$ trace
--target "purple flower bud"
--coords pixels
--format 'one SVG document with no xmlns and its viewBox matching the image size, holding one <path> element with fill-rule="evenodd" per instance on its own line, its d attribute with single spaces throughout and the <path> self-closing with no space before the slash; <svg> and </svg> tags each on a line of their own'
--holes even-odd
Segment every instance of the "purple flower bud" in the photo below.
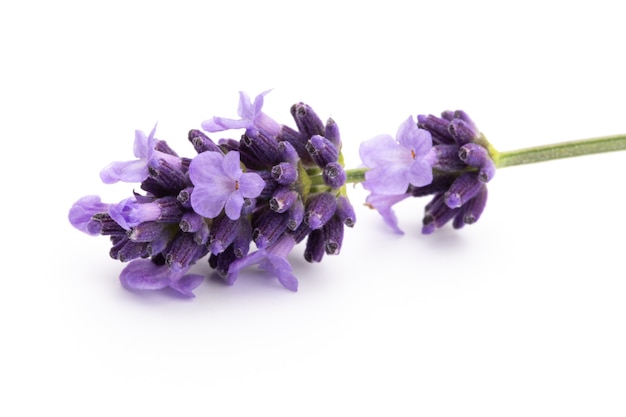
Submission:
<svg viewBox="0 0 626 417">
<path fill-rule="evenodd" d="M 309 138 L 303 134 L 287 126 L 282 125 L 281 130 L 277 136 L 278 141 L 290 143 L 296 151 L 302 161 L 305 165 L 309 165 L 314 162 L 306 149 L 306 145 Z"/>
<path fill-rule="evenodd" d="M 183 214 L 179 223 L 179 228 L 184 232 L 194 233 L 201 229 L 205 223 L 203 217 L 196 213 L 192 211 L 188 211 Z"/>
<path fill-rule="evenodd" d="M 330 118 L 326 121 L 325 130 L 323 136 L 333 143 L 333 144 L 337 149 L 341 149 L 341 142 L 339 129 L 334 119 Z"/>
<path fill-rule="evenodd" d="M 473 142 L 479 138 L 480 134 L 476 128 L 472 125 L 468 123 L 461 119 L 455 119 L 450 122 L 448 126 L 448 130 L 451 136 L 455 139 L 456 143 L 460 146 Z"/>
<path fill-rule="evenodd" d="M 237 258 L 241 258 L 247 255 L 249 251 L 253 231 L 249 221 L 240 219 L 236 236 L 231 246 L 234 254 Z"/>
<path fill-rule="evenodd" d="M 483 185 L 480 190 L 473 199 L 472 199 L 466 204 L 464 208 L 465 213 L 463 219 L 465 224 L 472 224 L 476 222 L 480 217 L 486 205 L 487 199 L 488 194 L 487 187 Z"/>
<path fill-rule="evenodd" d="M 210 242 L 209 246 L 211 253 L 216 254 L 222 252 L 233 242 L 237 235 L 239 224 L 239 220 L 232 220 L 227 216 L 221 215 L 214 219 L 211 230 L 211 235 L 209 241 Z"/>
<path fill-rule="evenodd" d="M 206 135 L 202 131 L 195 129 L 189 130 L 188 137 L 189 141 L 191 142 L 195 150 L 199 153 L 207 151 L 221 152 L 220 148 Z"/>
<path fill-rule="evenodd" d="M 100 197 L 95 195 L 91 195 L 80 198 L 71 208 L 67 217 L 74 227 L 83 232 L 92 235 L 98 235 L 101 230 L 100 225 L 92 220 L 93 216 L 99 213 L 107 213 L 109 206 L 109 204 L 102 203 Z"/>
<path fill-rule="evenodd" d="M 445 194 L 445 202 L 448 207 L 452 209 L 460 207 L 463 205 L 476 195 L 480 190 L 482 186 L 482 182 L 480 181 L 475 173 L 465 173 L 457 178 L 450 187 L 450 188 Z"/>
<path fill-rule="evenodd" d="M 337 206 L 336 199 L 332 194 L 324 192 L 325 193 L 319 193 L 309 197 L 306 208 L 304 222 L 314 230 L 319 229 L 333 216 Z"/>
<path fill-rule="evenodd" d="M 325 129 L 323 123 L 316 113 L 312 109 L 310 106 L 301 102 L 293 105 L 291 108 L 291 113 L 300 132 L 302 132 L 305 136 L 310 137 L 316 135 L 324 135 Z"/>
<path fill-rule="evenodd" d="M 152 222 L 144 222 L 132 228 L 128 232 L 128 236 L 131 241 L 136 242 L 150 242 L 160 237 L 165 231 L 165 224 L 151 221 Z"/>
<path fill-rule="evenodd" d="M 456 145 L 435 145 L 432 149 L 434 160 L 433 169 L 448 172 L 460 171 L 466 168 L 466 164 L 459 158 L 459 147 Z"/>
<path fill-rule="evenodd" d="M 200 257 L 207 253 L 204 246 L 200 246 L 195 243 L 193 234 L 189 233 L 179 233 L 173 240 L 168 252 L 165 256 L 166 263 L 173 272 L 178 272 L 183 270 L 195 262 Z"/>
<path fill-rule="evenodd" d="M 284 141 L 280 141 L 278 144 L 279 152 L 281 159 L 292 164 L 296 166 L 299 159 L 298 153 L 294 147 L 290 142 Z M 302 141 L 305 143 L 307 141 Z"/>
<path fill-rule="evenodd" d="M 280 161 L 280 154 L 277 141 L 272 137 L 267 136 L 264 132 L 254 129 L 247 129 L 245 134 L 241 138 L 239 150 L 241 154 L 241 160 L 246 167 L 257 169 L 274 165 Z"/>
<path fill-rule="evenodd" d="M 347 197 L 339 196 L 336 200 L 337 207 L 335 213 L 336 216 L 348 227 L 353 227 L 356 221 L 356 217 L 354 209 Z"/>
<path fill-rule="evenodd" d="M 302 223 L 304 219 L 305 213 L 305 208 L 301 198 L 299 196 L 294 203 L 289 209 L 288 214 L 289 219 L 287 224 L 287 228 L 292 231 L 295 231 Z"/>
<path fill-rule="evenodd" d="M 219 273 L 223 277 L 227 277 L 230 266 L 233 262 L 237 260 L 233 247 L 229 246 L 226 250 L 216 255 L 212 254 L 209 258 L 209 265 Z M 227 282 L 227 283 L 232 285 L 233 282 Z"/>
<path fill-rule="evenodd" d="M 275 180 L 280 184 L 285 185 L 293 184 L 297 180 L 298 176 L 298 172 L 296 167 L 291 163 L 286 162 L 282 162 L 272 167 L 271 172 L 271 178 Z"/>
<path fill-rule="evenodd" d="M 298 199 L 299 195 L 296 191 L 291 189 L 287 187 L 279 187 L 275 192 L 273 196 L 269 201 L 269 205 L 270 209 L 274 211 L 279 213 L 283 213 L 290 209 L 297 199 Z"/>
<path fill-rule="evenodd" d="M 330 186 L 332 188 L 337 189 L 341 187 L 345 184 L 346 178 L 346 174 L 342 166 L 337 162 L 332 162 L 327 164 L 324 168 L 323 173 L 323 179 L 326 185 Z"/>
<path fill-rule="evenodd" d="M 437 228 L 442 226 L 456 216 L 460 209 L 458 208 L 449 208 L 445 201 L 445 194 L 441 193 L 436 195 L 426 207 L 426 209 L 423 221 L 422 234 L 430 234 Z"/>
<path fill-rule="evenodd" d="M 470 166 L 480 168 L 478 177 L 480 181 L 487 182 L 492 179 L 495 174 L 496 168 L 495 164 L 491 158 L 486 148 L 475 143 L 468 143 L 460 148 L 458 155 L 461 160 Z"/>
<path fill-rule="evenodd" d="M 201 228 L 198 230 L 194 232 L 194 241 L 199 245 L 204 245 L 209 241 L 210 235 L 210 228 L 206 222 L 203 222 Z"/>
<path fill-rule="evenodd" d="M 418 123 L 418 127 L 429 131 L 435 144 L 455 144 L 455 140 L 450 134 L 448 130 L 449 121 L 432 115 L 417 115 Z"/>
<path fill-rule="evenodd" d="M 186 187 L 179 192 L 177 198 L 182 207 L 187 208 L 191 208 L 191 203 L 190 199 L 192 191 L 193 191 L 193 187 Z"/>
<path fill-rule="evenodd" d="M 321 262 L 324 255 L 326 246 L 326 242 L 324 238 L 324 233 L 321 229 L 317 229 L 312 231 L 309 235 L 306 244 L 304 255 L 305 260 L 311 263 L 316 262 Z"/>
<path fill-rule="evenodd" d="M 125 262 L 142 257 L 147 257 L 148 255 L 147 248 L 148 244 L 144 242 L 134 242 L 125 237 L 117 242 L 113 246 L 110 250 L 110 254 L 111 258 L 119 260 L 122 262 Z"/>
<path fill-rule="evenodd" d="M 188 186 L 189 184 L 186 173 L 181 170 L 180 165 L 181 160 L 177 158 L 173 165 L 172 162 L 164 159 L 152 160 L 149 166 L 149 171 L 150 177 L 158 183 L 163 189 L 167 190 L 167 194 L 171 194 L 172 192 L 176 192 Z"/>
<path fill-rule="evenodd" d="M 306 148 L 314 162 L 319 166 L 323 167 L 332 162 L 336 162 L 338 159 L 339 152 L 335 145 L 323 136 L 315 135 L 310 138 L 306 145 Z"/>
<path fill-rule="evenodd" d="M 344 225 L 338 216 L 334 216 L 324 225 L 323 230 L 325 238 L 325 250 L 326 254 L 331 255 L 338 255 L 340 252 L 344 234 Z"/>
<path fill-rule="evenodd" d="M 253 217 L 253 230 L 252 237 L 258 248 L 262 249 L 267 247 L 276 241 L 287 229 L 287 224 L 289 220 L 289 216 L 287 214 L 283 214 L 270 210 L 265 210 L 257 216 Z"/>
</svg>

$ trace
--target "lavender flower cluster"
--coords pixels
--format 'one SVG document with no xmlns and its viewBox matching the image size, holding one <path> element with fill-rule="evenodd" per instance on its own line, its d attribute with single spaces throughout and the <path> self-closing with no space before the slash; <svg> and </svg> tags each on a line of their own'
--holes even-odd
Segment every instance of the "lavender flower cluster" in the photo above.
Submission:
<svg viewBox="0 0 626 417">
<path fill-rule="evenodd" d="M 337 255 L 341 249 L 345 226 L 352 227 L 355 223 L 355 212 L 347 197 L 339 128 L 331 118 L 325 124 L 307 104 L 297 103 L 290 109 L 297 129 L 279 124 L 262 111 L 264 92 L 253 101 L 244 93 L 240 93 L 239 120 L 214 117 L 202 123 L 203 130 L 209 133 L 235 129 L 246 129 L 240 139 L 222 139 L 216 142 L 199 129 L 190 130 L 188 138 L 198 155 L 193 158 L 181 157 L 163 141 L 155 138 L 155 128 L 149 135 L 136 131 L 134 150 L 137 160 L 112 163 L 100 172 L 104 183 L 139 182 L 144 194 L 136 193 L 118 203 L 106 204 L 97 196 L 82 197 L 72 207 L 68 216 L 71 224 L 87 234 L 109 236 L 112 243 L 110 256 L 128 264 L 120 274 L 121 284 L 130 289 L 158 289 L 170 287 L 187 296 L 193 296 L 193 290 L 203 281 L 203 276 L 189 272 L 192 265 L 207 255 L 210 265 L 232 285 L 243 268 L 255 265 L 275 275 L 284 287 L 296 292 L 298 282 L 286 257 L 298 243 L 306 240 L 305 260 L 319 263 L 325 255 Z"/>
<path fill-rule="evenodd" d="M 411 116 L 400 127 L 395 139 L 388 135 L 380 135 L 361 144 L 360 151 L 361 159 L 368 168 L 363 186 L 371 192 L 367 198 L 367 205 L 378 210 L 388 225 L 397 233 L 402 233 L 392 206 L 409 197 L 434 196 L 426 206 L 423 221 L 422 233 L 429 234 L 451 221 L 455 229 L 477 222 L 487 202 L 487 184 L 495 175 L 496 167 L 491 155 L 493 151 L 490 145 L 474 123 L 464 111 L 444 111 L 439 118 L 433 115 L 418 115 L 416 124 Z"/>
</svg>

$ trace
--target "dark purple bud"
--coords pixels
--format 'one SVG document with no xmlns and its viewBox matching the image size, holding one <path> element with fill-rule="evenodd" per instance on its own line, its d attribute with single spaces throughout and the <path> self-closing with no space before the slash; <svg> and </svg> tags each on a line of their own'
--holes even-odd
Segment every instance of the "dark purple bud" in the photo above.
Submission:
<svg viewBox="0 0 626 417">
<path fill-rule="evenodd" d="M 290 209 L 299 197 L 299 195 L 296 191 L 291 189 L 287 187 L 281 187 L 275 190 L 273 197 L 269 201 L 269 205 L 270 209 L 278 213 L 283 213 Z"/>
<path fill-rule="evenodd" d="M 313 230 L 321 228 L 334 214 L 337 205 L 335 196 L 326 192 L 321 193 L 309 197 L 306 208 L 304 222 L 310 226 Z"/>
<path fill-rule="evenodd" d="M 320 229 L 316 230 L 313 230 L 308 236 L 304 253 L 305 260 L 311 263 L 316 262 L 321 262 L 325 252 L 326 243 L 324 237 L 324 232 Z"/>
<path fill-rule="evenodd" d="M 277 140 L 284 142 L 290 143 L 296 151 L 298 155 L 302 160 L 303 164 L 312 164 L 313 160 L 306 149 L 306 145 L 309 138 L 303 134 L 287 126 L 282 125 L 281 130 L 277 136 Z"/>
<path fill-rule="evenodd" d="M 325 167 L 329 163 L 337 161 L 339 153 L 338 150 L 332 142 L 320 135 L 313 135 L 307 143 L 306 148 L 314 162 L 321 167 Z"/>
<path fill-rule="evenodd" d="M 206 151 L 221 152 L 221 149 L 205 134 L 201 131 L 196 129 L 189 130 L 188 137 L 189 141 L 191 142 L 196 152 L 201 153 Z"/>
<path fill-rule="evenodd" d="M 458 155 L 460 160 L 464 161 L 467 165 L 480 168 L 478 177 L 480 181 L 487 182 L 492 179 L 495 174 L 496 168 L 495 164 L 491 158 L 486 148 L 475 143 L 469 143 L 460 148 Z"/>
<path fill-rule="evenodd" d="M 193 191 L 193 187 L 186 187 L 186 188 L 180 191 L 177 197 L 177 199 L 182 206 L 182 207 L 187 208 L 191 208 L 191 204 L 190 199 L 192 191 Z"/>
<path fill-rule="evenodd" d="M 153 150 L 155 150 L 162 153 L 174 156 L 178 156 L 176 152 L 168 145 L 166 141 L 162 140 L 157 140 Z"/>
<path fill-rule="evenodd" d="M 239 151 L 240 143 L 239 141 L 232 139 L 220 139 L 218 143 L 220 150 L 225 154 L 231 151 Z"/>
<path fill-rule="evenodd" d="M 452 209 L 460 207 L 463 205 L 476 195 L 480 190 L 483 184 L 478 178 L 477 173 L 465 173 L 457 178 L 445 194 L 445 202 L 448 207 Z"/>
<path fill-rule="evenodd" d="M 247 255 L 249 251 L 251 240 L 252 242 L 252 228 L 250 224 L 247 220 L 240 220 L 237 233 L 235 238 L 231 246 L 233 249 L 234 253 L 237 258 L 241 258 Z"/>
<path fill-rule="evenodd" d="M 459 229 L 463 228 L 465 224 L 464 219 L 467 204 L 459 209 L 459 211 L 454 217 L 452 225 L 454 229 Z"/>
<path fill-rule="evenodd" d="M 449 121 L 432 115 L 418 115 L 417 117 L 418 121 L 417 126 L 428 131 L 429 131 L 435 144 L 455 144 L 455 140 L 450 134 L 448 130 Z"/>
<path fill-rule="evenodd" d="M 253 230 L 252 237 L 257 246 L 261 249 L 264 249 L 276 241 L 287 229 L 287 225 L 289 218 L 288 214 L 283 214 L 270 210 L 263 210 L 260 214 L 253 217 Z"/>
<path fill-rule="evenodd" d="M 203 222 L 201 228 L 194 233 L 194 241 L 199 245 L 204 245 L 209 241 L 210 235 L 210 228 L 206 222 Z"/>
<path fill-rule="evenodd" d="M 163 159 L 159 159 L 151 162 L 148 170 L 150 177 L 166 190 L 172 192 L 176 192 L 188 186 L 189 182 L 186 173 L 182 171 L 180 164 L 180 160 L 176 161 L 174 166 L 171 161 Z"/>
<path fill-rule="evenodd" d="M 465 206 L 464 223 L 467 224 L 472 224 L 476 222 L 480 217 L 486 205 L 488 193 L 487 191 L 487 187 L 483 185 L 480 190 L 475 197 L 468 202 Z"/>
<path fill-rule="evenodd" d="M 136 242 L 150 242 L 157 239 L 164 233 L 165 229 L 164 223 L 161 223 L 149 221 L 150 222 L 144 222 L 132 228 L 128 232 L 128 236 L 131 241 Z"/>
<path fill-rule="evenodd" d="M 209 240 L 209 246 L 211 253 L 216 254 L 224 251 L 234 240 L 236 238 L 239 226 L 239 220 L 231 220 L 228 216 L 222 215 L 214 219 L 212 224 L 211 233 Z"/>
<path fill-rule="evenodd" d="M 155 202 L 158 206 L 160 210 L 160 215 L 156 220 L 161 222 L 172 223 L 178 223 L 183 213 L 183 209 L 176 197 L 171 196 L 167 196 L 155 200 Z"/>
<path fill-rule="evenodd" d="M 452 121 L 455 117 L 455 113 L 454 111 L 446 110 L 441 113 L 441 118 L 442 118 L 448 121 Z"/>
<path fill-rule="evenodd" d="M 289 219 L 286 227 L 292 231 L 295 231 L 302 223 L 304 219 L 305 213 L 305 208 L 301 198 L 299 196 L 294 203 L 290 208 L 288 213 Z"/>
<path fill-rule="evenodd" d="M 427 204 L 423 221 L 422 234 L 430 234 L 437 228 L 442 226 L 455 217 L 460 210 L 459 208 L 450 208 L 446 205 L 445 198 L 445 194 L 438 194 Z"/>
<path fill-rule="evenodd" d="M 324 226 L 322 229 L 324 233 L 325 241 L 325 250 L 326 254 L 331 255 L 339 255 L 344 235 L 344 225 L 338 216 L 333 216 Z"/>
<path fill-rule="evenodd" d="M 309 105 L 300 102 L 292 106 L 290 110 L 293 117 L 300 132 L 304 134 L 308 138 L 315 135 L 324 135 L 324 126 L 322 121 Z"/>
<path fill-rule="evenodd" d="M 194 235 L 190 233 L 179 233 L 173 240 L 168 252 L 165 256 L 166 263 L 172 271 L 177 272 L 184 269 L 196 261 L 201 256 L 205 254 L 204 246 L 199 246 L 194 240 Z"/>
<path fill-rule="evenodd" d="M 280 184 L 284 185 L 288 185 L 293 183 L 297 180 L 298 176 L 298 172 L 296 167 L 292 163 L 286 162 L 282 162 L 272 167 L 271 172 L 271 177 L 275 180 Z"/>
<path fill-rule="evenodd" d="M 118 236 L 126 235 L 127 231 L 114 221 L 108 213 L 99 213 L 94 215 L 88 225 L 89 229 L 95 231 L 97 230 L 101 235 Z"/>
<path fill-rule="evenodd" d="M 323 135 L 325 137 L 332 142 L 335 147 L 340 150 L 341 148 L 341 142 L 339 128 L 333 118 L 329 118 L 325 126 L 325 131 Z"/>
<path fill-rule="evenodd" d="M 114 259 L 120 260 L 121 262 L 125 262 L 142 257 L 148 257 L 147 246 L 149 245 L 145 242 L 134 242 L 126 237 L 119 240 L 110 250 L 110 256 Z"/>
<path fill-rule="evenodd" d="M 209 265 L 218 272 L 221 276 L 225 277 L 228 273 L 229 266 L 238 258 L 235 255 L 233 247 L 229 246 L 225 251 L 220 253 L 216 255 L 211 254 L 209 258 Z"/>
<path fill-rule="evenodd" d="M 169 244 L 172 237 L 169 233 L 163 233 L 155 239 L 148 243 L 147 250 L 148 256 L 155 256 L 166 250 Z"/>
<path fill-rule="evenodd" d="M 332 188 L 338 189 L 344 185 L 346 180 L 346 174 L 342 166 L 337 162 L 332 162 L 327 164 L 324 168 L 323 173 L 323 179 L 326 185 L 330 186 Z"/>
<path fill-rule="evenodd" d="M 301 222 L 301 223 L 291 234 L 296 244 L 300 243 L 303 240 L 312 232 L 312 230 L 305 222 Z"/>
<path fill-rule="evenodd" d="M 475 123 L 473 121 L 467 114 L 467 113 L 462 110 L 456 110 L 454 113 L 454 118 L 457 119 L 463 120 L 465 122 L 474 129 L 476 129 Z"/>
<path fill-rule="evenodd" d="M 352 227 L 355 225 L 356 219 L 355 211 L 348 198 L 344 196 L 339 196 L 336 200 L 337 207 L 335 213 L 336 216 L 348 227 Z"/>
<path fill-rule="evenodd" d="M 446 172 L 452 172 L 462 170 L 466 168 L 466 164 L 459 159 L 459 149 L 458 145 L 436 145 L 432 147 L 435 157 L 435 162 L 433 165 L 433 169 Z"/>
<path fill-rule="evenodd" d="M 473 142 L 479 138 L 480 134 L 477 129 L 473 126 L 460 119 L 454 119 L 449 123 L 448 128 L 450 135 L 455 139 L 456 143 L 460 146 Z"/>
<path fill-rule="evenodd" d="M 244 203 L 242 207 L 241 216 L 246 216 L 253 213 L 256 207 L 256 202 L 258 201 L 254 198 L 244 198 Z"/>
<path fill-rule="evenodd" d="M 280 161 L 280 154 L 277 140 L 272 137 L 267 136 L 264 132 L 256 129 L 247 129 L 241 139 L 239 149 L 241 160 L 246 167 L 256 169 L 264 167 L 271 167 Z"/>
<path fill-rule="evenodd" d="M 204 219 L 202 216 L 192 211 L 188 211 L 183 214 L 180 222 L 179 223 L 179 227 L 183 232 L 187 232 L 194 233 L 201 229 L 204 223 L 205 225 Z"/>
<path fill-rule="evenodd" d="M 278 145 L 281 159 L 294 165 L 298 165 L 297 164 L 299 157 L 298 153 L 294 147 L 290 142 L 285 141 L 281 141 Z"/>
</svg>

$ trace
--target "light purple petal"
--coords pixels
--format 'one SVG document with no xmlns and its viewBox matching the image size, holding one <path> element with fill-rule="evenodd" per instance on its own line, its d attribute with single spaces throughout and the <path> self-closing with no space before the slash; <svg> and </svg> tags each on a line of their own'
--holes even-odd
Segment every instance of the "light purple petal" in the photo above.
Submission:
<svg viewBox="0 0 626 417">
<path fill-rule="evenodd" d="M 265 182 L 261 176 L 255 173 L 242 173 L 239 179 L 239 190 L 244 198 L 255 198 L 259 196 L 266 185 Z"/>
<path fill-rule="evenodd" d="M 401 146 L 389 135 L 380 135 L 361 143 L 359 151 L 362 162 L 369 168 L 375 168 L 381 166 L 385 166 L 403 163 L 407 165 L 413 161 L 409 150 Z"/>
<path fill-rule="evenodd" d="M 119 181 L 128 182 L 142 182 L 147 178 L 149 173 L 148 170 L 147 161 L 142 159 L 123 162 L 114 162 L 105 167 L 100 173 L 101 180 L 106 184 L 112 184 Z"/>
<path fill-rule="evenodd" d="M 250 266 L 260 263 L 266 256 L 266 250 L 258 250 L 241 258 L 236 260 L 230 264 L 227 276 L 226 281 L 229 285 L 233 285 L 238 278 L 239 271 Z"/>
<path fill-rule="evenodd" d="M 432 146 L 432 138 L 430 132 L 422 129 L 418 128 L 412 117 L 409 117 L 406 121 L 401 124 L 397 133 L 397 139 L 400 145 L 412 151 L 415 159 L 421 159 L 429 152 Z"/>
<path fill-rule="evenodd" d="M 189 171 L 189 175 L 192 182 L 195 186 L 210 184 L 213 185 L 215 177 L 224 177 L 225 175 L 222 165 L 224 157 L 223 153 L 208 151 L 199 154 L 190 162 Z"/>
<path fill-rule="evenodd" d="M 375 168 L 366 172 L 365 177 L 364 187 L 376 194 L 389 195 L 402 194 L 406 192 L 409 185 L 408 174 L 409 167 L 401 165 L 390 165 L 385 167 Z"/>
<path fill-rule="evenodd" d="M 199 286 L 203 282 L 204 278 L 202 275 L 196 274 L 188 274 L 183 276 L 177 280 L 172 282 L 169 286 L 184 295 L 190 297 L 195 297 L 195 294 L 193 294 L 193 290 Z"/>
<path fill-rule="evenodd" d="M 405 234 L 399 227 L 397 217 L 392 208 L 393 205 L 407 198 L 410 195 L 409 194 L 393 195 L 389 196 L 377 194 L 371 194 L 367 197 L 366 201 L 368 205 L 376 209 L 382 216 L 386 224 L 392 228 L 395 233 L 400 234 Z"/>
<path fill-rule="evenodd" d="M 432 167 L 428 162 L 421 160 L 415 160 L 407 174 L 408 181 L 413 185 L 417 187 L 421 187 L 432 183 L 433 179 Z"/>
<path fill-rule="evenodd" d="M 247 93 L 240 91 L 239 94 L 240 96 L 238 105 L 238 109 L 237 113 L 242 119 L 252 121 L 256 112 L 255 111 L 255 107 L 252 103 Z M 261 106 L 262 104 L 262 96 L 261 98 Z"/>
<path fill-rule="evenodd" d="M 225 175 L 234 180 L 238 180 L 242 173 L 242 170 L 240 164 L 240 156 L 239 152 L 234 151 L 230 151 L 225 155 L 223 159 L 222 166 Z"/>
<path fill-rule="evenodd" d="M 231 220 L 235 220 L 239 219 L 243 205 L 244 201 L 242 194 L 238 190 L 229 195 L 225 203 L 225 213 Z"/>
<path fill-rule="evenodd" d="M 219 117 L 216 116 L 201 123 L 201 125 L 204 130 L 208 132 L 218 132 L 227 130 L 232 129 L 239 129 L 246 128 L 251 124 L 246 120 L 238 120 Z"/>
<path fill-rule="evenodd" d="M 269 255 L 264 261 L 260 263 L 260 268 L 272 273 L 276 276 L 281 284 L 286 288 L 292 291 L 297 291 L 298 285 L 297 278 L 293 275 L 291 266 L 285 258 L 274 255 Z"/>
<path fill-rule="evenodd" d="M 214 218 L 218 216 L 222 210 L 228 198 L 232 191 L 227 190 L 223 188 L 213 188 L 202 186 L 195 186 L 191 195 L 191 205 L 194 211 L 204 217 L 209 218 Z"/>
<path fill-rule="evenodd" d="M 137 259 L 130 262 L 122 271 L 120 275 L 120 282 L 125 288 L 134 289 L 160 289 L 169 286 L 172 281 L 171 277 L 171 273 L 166 265 L 159 266 L 155 264 L 150 260 L 146 259 Z"/>
<path fill-rule="evenodd" d="M 99 231 L 95 232 L 89 228 L 89 225 L 93 216 L 99 213 L 107 213 L 109 206 L 109 204 L 102 203 L 100 197 L 96 195 L 90 195 L 81 198 L 71 207 L 68 216 L 69 221 L 74 227 L 83 232 L 93 236 L 99 234 Z"/>
</svg>

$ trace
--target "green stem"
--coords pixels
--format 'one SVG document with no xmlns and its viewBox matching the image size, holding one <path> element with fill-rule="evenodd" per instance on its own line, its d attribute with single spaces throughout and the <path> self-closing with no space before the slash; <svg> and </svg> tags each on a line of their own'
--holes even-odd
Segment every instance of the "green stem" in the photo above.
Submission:
<svg viewBox="0 0 626 417">
<path fill-rule="evenodd" d="M 496 165 L 498 168 L 539 162 L 557 159 L 579 156 L 598 153 L 626 150 L 626 135 L 618 135 L 579 140 L 559 143 L 503 152 L 492 152 L 492 156 Z"/>
</svg>

